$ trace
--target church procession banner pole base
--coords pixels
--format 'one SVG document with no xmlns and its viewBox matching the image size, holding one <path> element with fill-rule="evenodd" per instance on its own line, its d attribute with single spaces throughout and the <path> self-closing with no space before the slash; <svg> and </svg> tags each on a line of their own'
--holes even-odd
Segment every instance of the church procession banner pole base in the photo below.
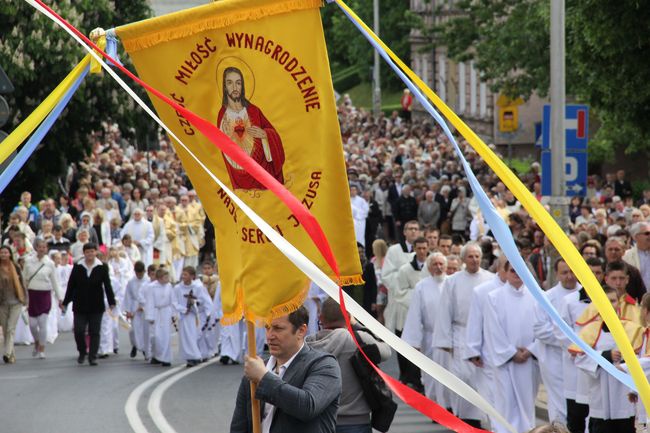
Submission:
<svg viewBox="0 0 650 433">
<path fill-rule="evenodd" d="M 253 433 L 261 433 L 260 408 L 260 404 L 259 400 L 255 399 L 255 396 L 257 385 L 251 381 L 250 384 L 251 399 L 252 415 Z M 246 321 L 247 327 L 247 336 L 248 356 L 253 357 L 257 357 L 256 348 L 256 337 L 255 333 L 256 331 L 254 323 L 250 321 Z"/>
</svg>

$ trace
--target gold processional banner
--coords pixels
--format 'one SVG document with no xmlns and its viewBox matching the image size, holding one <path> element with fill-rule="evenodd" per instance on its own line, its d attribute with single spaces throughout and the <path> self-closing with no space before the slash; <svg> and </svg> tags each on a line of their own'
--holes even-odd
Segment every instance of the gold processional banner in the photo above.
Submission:
<svg viewBox="0 0 650 433">
<path fill-rule="evenodd" d="M 119 27 L 116 31 L 142 79 L 196 114 L 210 120 L 301 201 L 317 218 L 331 245 L 340 267 L 343 285 L 361 283 L 360 265 L 355 238 L 339 127 L 319 9 L 322 1 L 227 0 Z M 215 229 L 225 324 L 234 323 L 243 316 L 259 323 L 295 310 L 304 301 L 309 285 L 308 279 L 281 254 L 180 145 L 174 146 Z M 297 220 L 280 200 L 217 148 L 185 119 L 154 96 L 152 101 L 161 118 L 204 164 L 262 217 L 326 273 L 333 274 Z"/>
</svg>

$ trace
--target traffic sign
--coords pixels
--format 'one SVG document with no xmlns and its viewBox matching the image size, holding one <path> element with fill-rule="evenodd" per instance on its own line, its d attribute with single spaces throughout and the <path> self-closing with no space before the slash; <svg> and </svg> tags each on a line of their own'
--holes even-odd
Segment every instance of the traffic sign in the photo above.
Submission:
<svg viewBox="0 0 650 433">
<path fill-rule="evenodd" d="M 565 179 L 566 183 L 566 196 L 579 196 L 583 197 L 586 195 L 587 181 L 587 151 L 567 150 L 565 159 L 566 165 Z M 548 150 L 544 150 L 541 155 L 542 171 L 542 195 L 547 196 L 552 195 L 552 175 L 551 152 Z"/>
<path fill-rule="evenodd" d="M 566 142 L 565 145 L 566 149 L 579 149 L 586 150 L 588 145 L 588 120 L 589 108 L 587 105 L 573 104 L 567 104 L 565 107 L 565 120 L 564 124 L 566 132 L 565 138 Z M 542 129 L 542 150 L 549 150 L 551 146 L 550 139 L 550 126 L 551 106 L 547 104 L 543 106 Z"/>
</svg>

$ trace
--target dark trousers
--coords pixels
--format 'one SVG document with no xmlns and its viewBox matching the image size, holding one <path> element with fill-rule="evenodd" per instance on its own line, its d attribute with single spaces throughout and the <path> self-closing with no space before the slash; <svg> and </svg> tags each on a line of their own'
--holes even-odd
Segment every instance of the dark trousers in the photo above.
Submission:
<svg viewBox="0 0 650 433">
<path fill-rule="evenodd" d="M 407 359 L 397 352 L 398 364 L 400 372 L 400 381 L 406 384 L 411 384 L 415 388 L 419 390 L 423 390 L 423 386 L 421 380 L 421 374 L 420 369 Z M 396 330 L 395 333 L 398 337 L 401 337 L 402 331 L 400 330 Z"/>
<path fill-rule="evenodd" d="M 567 427 L 570 433 L 584 433 L 586 426 L 586 419 L 588 416 L 589 410 L 589 406 L 585 404 L 578 403 L 574 400 L 570 399 L 566 399 L 567 409 Z"/>
<path fill-rule="evenodd" d="M 79 354 L 87 354 L 86 340 L 85 337 L 87 328 L 90 338 L 90 346 L 88 354 L 90 359 L 96 359 L 99 346 L 101 324 L 103 313 L 74 313 L 74 334 L 77 347 Z"/>
<path fill-rule="evenodd" d="M 635 433 L 635 423 L 634 425 L 635 417 L 620 419 L 608 419 L 590 418 L 589 427 L 589 433 Z"/>
</svg>

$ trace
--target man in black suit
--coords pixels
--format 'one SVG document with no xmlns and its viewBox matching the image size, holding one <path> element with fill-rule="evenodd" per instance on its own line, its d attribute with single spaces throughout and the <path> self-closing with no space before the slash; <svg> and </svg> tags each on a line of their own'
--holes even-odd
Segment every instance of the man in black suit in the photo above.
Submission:
<svg viewBox="0 0 650 433">
<path fill-rule="evenodd" d="M 78 361 L 79 365 L 84 362 L 87 350 L 85 336 L 87 327 L 90 337 L 90 346 L 88 354 L 89 365 L 97 366 L 96 358 L 98 350 L 102 316 L 105 310 L 104 293 L 108 301 L 109 307 L 112 311 L 116 304 L 110 281 L 108 266 L 97 259 L 97 246 L 93 243 L 88 243 L 83 246 L 84 259 L 75 265 L 71 272 L 65 297 L 63 301 L 64 311 L 69 303 L 73 301 L 74 323 L 74 334 L 79 354 Z"/>
<path fill-rule="evenodd" d="M 336 420 L 342 386 L 340 367 L 334 356 L 312 349 L 304 343 L 309 315 L 305 307 L 301 307 L 289 315 L 274 319 L 267 328 L 266 335 L 271 356 L 265 364 L 261 358 L 246 356 L 244 375 L 238 393 L 230 429 L 231 433 L 253 433 L 250 398 L 250 381 L 257 384 L 255 398 L 261 400 L 262 433 L 334 433 L 336 428 Z"/>
</svg>

